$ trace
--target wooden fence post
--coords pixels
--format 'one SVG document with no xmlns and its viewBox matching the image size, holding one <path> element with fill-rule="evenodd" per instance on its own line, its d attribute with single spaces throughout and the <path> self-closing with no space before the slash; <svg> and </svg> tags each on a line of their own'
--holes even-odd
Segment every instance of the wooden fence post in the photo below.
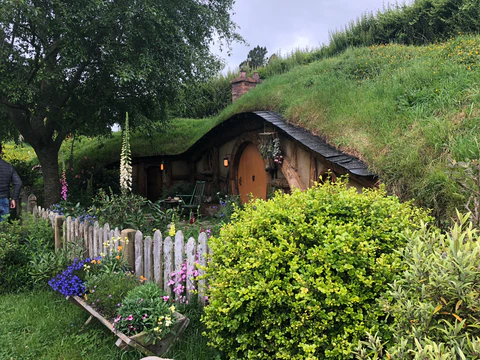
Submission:
<svg viewBox="0 0 480 360">
<path fill-rule="evenodd" d="M 198 295 L 200 304 L 205 305 L 206 285 L 206 281 L 204 277 L 205 275 L 205 267 L 207 266 L 208 254 L 207 240 L 208 238 L 205 232 L 201 232 L 198 241 L 198 266 L 199 264 L 198 271 L 199 276 L 198 287 Z"/>
<path fill-rule="evenodd" d="M 135 236 L 136 230 L 132 229 L 126 229 L 122 230 L 120 235 L 121 239 L 125 240 L 125 237 L 127 240 L 125 245 L 124 243 L 124 253 L 128 263 L 132 269 L 135 269 Z"/>
<path fill-rule="evenodd" d="M 34 195 L 32 194 L 28 196 L 27 204 L 27 208 L 28 212 L 33 213 L 34 209 L 37 205 L 37 197 Z"/>
<path fill-rule="evenodd" d="M 143 274 L 144 268 L 144 262 L 143 253 L 144 249 L 143 244 L 143 234 L 139 231 L 138 230 L 135 234 L 135 268 L 134 266 L 136 278 L 139 278 L 145 274 Z"/>
<path fill-rule="evenodd" d="M 55 218 L 54 223 L 54 232 L 55 250 L 56 252 L 63 248 L 63 224 L 65 219 L 64 216 L 57 215 Z"/>
<path fill-rule="evenodd" d="M 175 299 L 177 302 L 181 300 L 182 295 L 179 292 L 181 284 L 181 277 L 178 275 L 181 273 L 184 260 L 184 254 L 185 256 L 184 247 L 185 244 L 184 239 L 184 235 L 180 230 L 175 233 L 174 252 L 175 274 L 175 280 L 174 290 L 177 289 L 177 291 L 175 294 Z"/>
<path fill-rule="evenodd" d="M 196 267 L 195 260 L 196 262 L 196 247 L 197 249 L 196 240 L 192 237 L 190 237 L 187 243 L 186 250 L 187 263 L 186 272 L 186 294 L 187 300 L 190 304 L 192 298 L 192 294 L 195 290 L 195 285 L 193 277 Z"/>
<path fill-rule="evenodd" d="M 154 280 L 159 286 L 163 288 L 163 244 L 161 231 L 157 230 L 154 232 L 153 245 L 153 264 Z"/>
</svg>

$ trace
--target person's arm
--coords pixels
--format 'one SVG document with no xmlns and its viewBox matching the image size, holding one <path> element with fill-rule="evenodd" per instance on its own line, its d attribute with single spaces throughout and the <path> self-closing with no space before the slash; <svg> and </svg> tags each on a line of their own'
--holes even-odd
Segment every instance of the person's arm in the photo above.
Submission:
<svg viewBox="0 0 480 360">
<path fill-rule="evenodd" d="M 22 182 L 19 176 L 16 172 L 17 171 L 13 170 L 12 177 L 13 191 L 13 195 L 12 199 L 10 203 L 10 208 L 15 208 L 17 204 L 17 199 L 18 201 L 20 197 L 20 193 L 22 186 Z"/>
</svg>

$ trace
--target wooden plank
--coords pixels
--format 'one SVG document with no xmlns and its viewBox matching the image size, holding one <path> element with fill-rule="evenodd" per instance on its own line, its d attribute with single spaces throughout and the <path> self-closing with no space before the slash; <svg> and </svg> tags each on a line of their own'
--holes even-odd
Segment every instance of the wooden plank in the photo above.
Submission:
<svg viewBox="0 0 480 360">
<path fill-rule="evenodd" d="M 110 322 L 108 321 L 95 310 L 79 297 L 77 296 L 68 296 L 66 299 L 72 303 L 84 309 L 97 319 L 104 325 L 113 333 L 123 341 L 129 345 L 137 349 L 146 355 L 156 355 L 141 345 L 133 341 L 127 336 L 120 332 L 115 330 Z"/>
<path fill-rule="evenodd" d="M 85 252 L 88 257 L 90 252 L 89 246 L 88 239 L 88 224 L 85 222 L 83 222 L 83 232 L 82 236 L 84 240 Z"/>
<path fill-rule="evenodd" d="M 71 233 L 72 225 L 72 221 L 71 216 L 68 216 L 66 219 L 66 226 L 67 230 L 66 237 L 66 243 L 67 243 L 69 247 L 73 241 L 72 232 Z"/>
<path fill-rule="evenodd" d="M 108 253 L 108 244 L 110 231 L 110 227 L 108 223 L 106 223 L 103 228 L 104 233 L 103 238 L 103 252 L 106 256 Z"/>
<path fill-rule="evenodd" d="M 174 291 L 183 285 L 181 283 L 181 278 L 178 274 L 182 272 L 182 267 L 184 260 L 184 236 L 181 231 L 177 231 L 175 235 L 175 247 L 174 251 L 175 263 L 175 275 L 176 273 L 175 280 Z M 175 300 L 179 302 L 182 298 L 182 294 L 179 294 L 179 289 L 175 294 Z"/>
<path fill-rule="evenodd" d="M 89 252 L 89 257 L 92 258 L 94 257 L 94 247 L 93 230 L 93 226 L 87 225 L 88 229 L 88 243 L 89 249 L 88 254 Z M 88 224 L 87 222 L 86 224 Z"/>
<path fill-rule="evenodd" d="M 114 230 L 110 230 L 109 236 L 108 239 L 109 239 L 108 244 L 108 253 L 111 254 L 114 248 L 115 236 L 115 232 Z"/>
<path fill-rule="evenodd" d="M 154 232 L 153 245 L 153 272 L 154 282 L 160 286 L 162 286 L 163 275 L 162 271 L 163 259 L 163 245 L 162 236 L 161 231 L 157 230 Z"/>
<path fill-rule="evenodd" d="M 116 227 L 114 231 L 114 235 L 115 241 L 113 245 L 116 251 L 118 251 L 118 247 L 120 243 L 120 231 L 118 227 Z"/>
<path fill-rule="evenodd" d="M 98 220 L 94 222 L 93 231 L 93 257 L 98 257 L 100 252 L 98 244 L 99 226 Z"/>
<path fill-rule="evenodd" d="M 205 274 L 205 270 L 204 270 L 207 265 L 208 253 L 207 242 L 208 238 L 205 232 L 201 232 L 198 241 L 198 265 L 199 263 L 198 270 L 199 277 L 198 284 L 198 292 L 199 300 L 198 298 L 200 304 L 205 305 L 206 287 L 206 281 L 203 277 Z"/>
<path fill-rule="evenodd" d="M 164 273 L 163 277 L 164 281 L 164 289 L 170 297 L 172 294 L 172 290 L 170 285 L 171 275 L 173 272 L 173 243 L 172 238 L 168 236 L 164 242 L 164 247 L 163 251 L 164 255 Z"/>
<path fill-rule="evenodd" d="M 187 243 L 186 249 L 187 265 L 186 276 L 187 274 L 186 283 L 186 292 L 187 302 L 191 302 L 193 292 L 195 292 L 195 284 L 194 273 L 196 273 L 196 242 L 194 238 L 190 237 Z"/>
<path fill-rule="evenodd" d="M 72 229 L 71 227 L 71 242 L 72 240 L 75 244 L 75 246 L 78 246 L 79 244 L 79 239 L 82 237 L 79 235 L 80 219 L 78 218 L 76 218 L 74 222 L 74 225 Z"/>
<path fill-rule="evenodd" d="M 137 277 L 138 279 L 139 277 L 144 275 L 143 273 L 144 269 L 143 258 L 143 234 L 139 231 L 137 231 L 135 235 L 135 273 Z"/>
<path fill-rule="evenodd" d="M 104 234 L 104 230 L 99 225 L 97 236 L 97 245 L 98 255 L 100 256 L 104 256 L 103 245 L 104 239 L 103 241 Z M 97 221 L 96 223 L 98 223 Z"/>
<path fill-rule="evenodd" d="M 151 236 L 147 236 L 144 241 L 144 276 L 147 281 L 151 281 L 153 278 L 152 272 L 153 268 L 152 255 L 153 244 Z"/>
<path fill-rule="evenodd" d="M 310 154 L 310 175 L 309 184 L 308 186 L 310 187 L 314 185 L 314 183 L 319 181 L 317 174 L 316 159 L 313 154 Z"/>
<path fill-rule="evenodd" d="M 296 188 L 301 189 L 299 190 L 303 191 L 307 189 L 307 187 L 303 182 L 292 163 L 290 159 L 286 156 L 284 156 L 284 160 L 281 169 L 285 177 L 286 178 L 291 189 Z"/>
<path fill-rule="evenodd" d="M 61 249 L 65 247 L 65 245 L 63 241 L 62 231 L 61 231 L 63 227 L 64 217 L 59 215 L 57 215 L 55 219 L 54 236 L 55 246 L 54 244 L 55 251 L 59 251 Z"/>
</svg>

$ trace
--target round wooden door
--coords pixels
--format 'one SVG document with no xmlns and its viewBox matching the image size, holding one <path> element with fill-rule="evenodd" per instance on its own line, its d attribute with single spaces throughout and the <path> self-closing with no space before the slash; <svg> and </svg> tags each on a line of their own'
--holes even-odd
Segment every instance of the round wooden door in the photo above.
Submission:
<svg viewBox="0 0 480 360">
<path fill-rule="evenodd" d="M 267 191 L 267 179 L 264 162 L 258 149 L 252 142 L 246 146 L 241 155 L 238 167 L 237 180 L 238 188 L 241 202 L 246 203 L 250 201 L 251 197 L 266 199 Z"/>
</svg>

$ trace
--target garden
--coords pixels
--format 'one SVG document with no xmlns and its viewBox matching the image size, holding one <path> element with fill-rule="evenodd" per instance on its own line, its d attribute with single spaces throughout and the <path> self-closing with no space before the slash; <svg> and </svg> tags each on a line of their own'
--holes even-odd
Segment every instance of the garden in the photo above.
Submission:
<svg viewBox="0 0 480 360">
<path fill-rule="evenodd" d="M 86 257 L 82 245 L 73 243 L 55 252 L 51 222 L 25 214 L 21 220 L 0 222 L 1 323 L 6 330 L 0 336 L 0 358 L 86 359 L 98 357 L 109 359 L 140 359 L 145 354 L 131 346 L 115 346 L 119 332 L 130 339 L 141 333 L 147 344 L 160 344 L 170 337 L 176 341 L 163 356 L 176 359 L 448 359 L 478 359 L 480 354 L 478 310 L 480 276 L 478 231 L 468 216 L 458 213 L 455 223 L 446 229 L 437 228 L 426 211 L 388 195 L 383 188 L 366 190 L 361 194 L 349 187 L 347 178 L 319 184 L 303 192 L 295 190 L 290 194 L 276 193 L 268 200 L 255 200 L 241 207 L 227 202 L 232 211 L 210 228 L 205 228 L 201 222 L 214 224 L 214 219 L 197 219 L 191 223 L 174 212 L 161 230 L 165 237 L 175 237 L 178 229 L 206 234 L 211 251 L 203 277 L 208 281 L 207 302 L 187 301 L 174 291 L 169 294 L 155 283 L 133 273 L 126 258 L 127 240 L 114 238 L 105 247 L 111 251 L 94 258 Z M 190 323 L 177 335 L 175 327 L 184 316 Z M 185 281 L 199 274 L 184 267 L 181 276 Z M 88 319 L 95 312 L 111 324 L 111 329 L 96 318 Z M 64 297 L 81 302 L 86 306 L 75 306 Z M 123 192 L 118 197 L 133 197 Z"/>
</svg>

